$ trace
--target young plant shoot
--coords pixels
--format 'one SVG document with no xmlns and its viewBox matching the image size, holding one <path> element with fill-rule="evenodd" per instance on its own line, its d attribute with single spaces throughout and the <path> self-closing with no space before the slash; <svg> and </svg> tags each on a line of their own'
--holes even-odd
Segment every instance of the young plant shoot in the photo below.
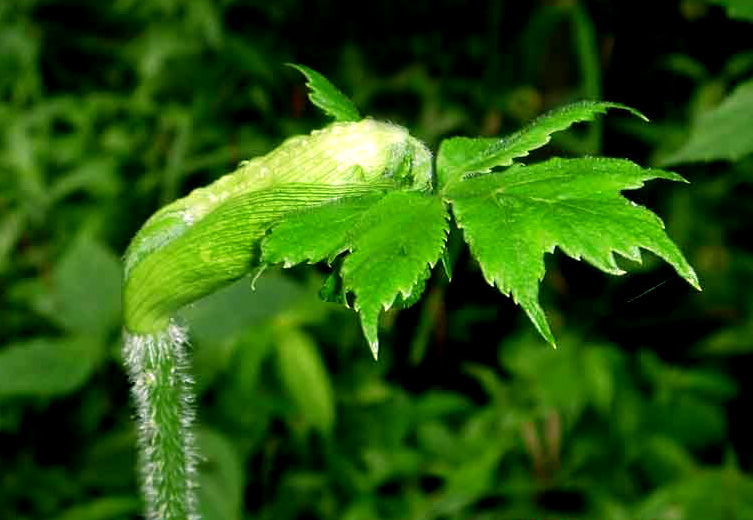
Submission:
<svg viewBox="0 0 753 520">
<path fill-rule="evenodd" d="M 352 302 L 374 357 L 378 356 L 378 315 L 396 303 L 418 300 L 432 269 L 443 256 L 451 211 L 487 281 L 520 305 L 547 342 L 556 344 L 538 300 L 538 285 L 544 275 L 544 254 L 558 247 L 566 254 L 612 274 L 621 274 L 613 253 L 640 262 L 642 247 L 664 259 L 694 287 L 699 288 L 698 278 L 655 214 L 621 196 L 621 190 L 640 188 L 645 181 L 657 178 L 684 181 L 678 174 L 656 169 L 645 169 L 627 160 L 607 158 L 555 159 L 529 165 L 516 161 L 549 141 L 551 134 L 615 108 L 638 112 L 611 102 L 580 102 L 546 114 L 516 133 L 504 138 L 449 138 L 440 144 L 435 169 L 429 149 L 400 126 L 361 117 L 352 102 L 320 74 L 304 66 L 294 66 L 307 77 L 311 101 L 336 121 L 310 135 L 291 137 L 265 156 L 242 162 L 237 170 L 157 211 L 133 238 L 124 258 L 124 353 L 137 409 L 143 491 L 149 520 L 199 519 L 195 494 L 196 457 L 191 430 L 193 417 L 187 331 L 172 320 L 180 308 L 268 265 L 342 261 L 334 275 L 342 300 Z"/>
</svg>

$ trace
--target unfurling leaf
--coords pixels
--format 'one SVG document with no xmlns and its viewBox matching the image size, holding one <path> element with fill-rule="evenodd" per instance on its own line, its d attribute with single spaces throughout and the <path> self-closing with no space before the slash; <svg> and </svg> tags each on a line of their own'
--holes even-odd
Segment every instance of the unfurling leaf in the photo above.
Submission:
<svg viewBox="0 0 753 520">
<path fill-rule="evenodd" d="M 211 293 L 259 268 L 258 247 L 267 230 L 276 223 L 307 208 L 330 204 L 359 195 L 381 194 L 389 190 L 412 190 L 429 193 L 432 186 L 431 154 L 424 145 L 400 126 L 366 119 L 355 123 L 334 123 L 309 135 L 290 138 L 268 154 L 242 163 L 236 171 L 164 207 L 153 215 L 131 241 L 124 260 L 124 323 L 131 332 L 152 332 L 166 326 L 171 316 L 181 307 Z M 316 243 L 317 236 L 308 232 L 306 239 Z"/>
</svg>

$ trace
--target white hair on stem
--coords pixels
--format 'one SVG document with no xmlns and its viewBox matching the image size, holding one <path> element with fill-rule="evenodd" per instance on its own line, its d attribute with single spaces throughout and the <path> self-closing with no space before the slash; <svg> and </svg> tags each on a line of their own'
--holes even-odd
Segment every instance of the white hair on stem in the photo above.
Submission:
<svg viewBox="0 0 753 520">
<path fill-rule="evenodd" d="M 132 334 L 125 330 L 123 356 L 132 386 L 132 394 L 135 402 L 140 454 L 141 483 L 146 505 L 146 519 L 151 520 L 199 520 L 196 492 L 197 485 L 196 472 L 197 455 L 192 427 L 195 418 L 193 390 L 194 382 L 190 374 L 189 350 L 187 330 L 172 320 L 165 330 L 151 334 Z"/>
</svg>

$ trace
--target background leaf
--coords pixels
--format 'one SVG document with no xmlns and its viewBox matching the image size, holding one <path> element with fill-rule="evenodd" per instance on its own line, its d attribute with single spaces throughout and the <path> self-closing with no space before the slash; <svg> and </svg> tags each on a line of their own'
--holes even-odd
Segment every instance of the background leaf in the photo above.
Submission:
<svg viewBox="0 0 753 520">
<path fill-rule="evenodd" d="M 197 392 L 200 393 L 228 368 L 231 363 L 240 338 L 246 335 L 249 327 L 261 327 L 265 320 L 270 319 L 300 300 L 307 292 L 299 285 L 275 272 L 266 272 L 253 286 L 250 277 L 244 278 L 204 298 L 192 305 L 181 310 L 178 315 L 191 325 L 191 332 L 193 348 L 194 373 L 196 377 Z"/>
<path fill-rule="evenodd" d="M 335 423 L 335 398 L 331 383 L 320 354 L 311 338 L 303 332 L 289 325 L 281 324 L 276 326 L 274 334 L 277 354 L 278 368 L 281 380 L 293 401 L 297 406 L 297 411 L 307 423 L 325 437 L 331 436 Z"/>
<path fill-rule="evenodd" d="M 73 337 L 64 339 L 38 338 L 26 342 L 7 345 L 0 350 L 0 398 L 20 396 L 49 397 L 69 394 L 82 386 L 103 359 L 104 347 L 100 342 L 85 337 Z"/>
<path fill-rule="evenodd" d="M 740 85 L 716 107 L 700 115 L 697 121 L 692 125 L 688 141 L 677 151 L 665 159 L 664 164 L 669 165 L 696 161 L 737 160 L 753 152 L 753 135 L 750 131 L 750 123 L 753 118 L 753 81 L 749 81 Z"/>
<path fill-rule="evenodd" d="M 101 333 L 108 330 L 120 320 L 121 291 L 120 287 L 121 273 L 120 263 L 116 255 L 102 245 L 87 237 L 82 237 L 71 246 L 57 265 L 54 274 L 55 289 L 54 308 L 50 310 L 53 318 L 69 330 L 84 333 Z"/>
<path fill-rule="evenodd" d="M 714 4 L 719 5 L 724 7 L 729 17 L 749 21 L 753 21 L 753 4 L 747 0 L 707 0 L 707 2 Z"/>
<path fill-rule="evenodd" d="M 135 497 L 129 496 L 110 496 L 108 497 L 99 498 L 85 504 L 81 504 L 71 508 L 66 511 L 52 520 L 117 520 L 138 514 L 140 510 L 140 502 Z"/>
<path fill-rule="evenodd" d="M 221 433 L 207 428 L 199 431 L 197 435 L 197 445 L 201 454 L 201 462 L 199 466 L 199 499 L 202 514 L 204 518 L 216 520 L 239 520 L 242 516 L 244 477 L 243 468 L 238 459 L 239 455 L 231 440 Z"/>
</svg>

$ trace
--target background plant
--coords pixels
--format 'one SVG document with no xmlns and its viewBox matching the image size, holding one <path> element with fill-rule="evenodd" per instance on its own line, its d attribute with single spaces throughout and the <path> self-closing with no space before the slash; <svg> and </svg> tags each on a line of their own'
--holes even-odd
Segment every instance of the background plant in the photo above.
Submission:
<svg viewBox="0 0 753 520">
<path fill-rule="evenodd" d="M 697 119 L 717 107 L 751 76 L 747 21 L 727 19 L 725 9 L 691 1 L 623 7 L 604 2 L 533 4 L 484 3 L 471 10 L 451 2 L 432 4 L 453 26 L 427 25 L 424 5 L 401 6 L 403 18 L 392 17 L 390 3 L 366 4 L 363 20 L 384 22 L 335 31 L 329 2 L 256 4 L 150 1 L 112 3 L 4 2 L 0 9 L 0 122 L 0 356 L 0 502 L 8 518 L 122 518 L 138 514 L 126 381 L 117 358 L 119 335 L 118 257 L 140 223 L 161 204 L 232 169 L 240 159 L 268 151 L 284 137 L 321 125 L 295 75 L 280 74 L 279 62 L 305 62 L 333 78 L 368 113 L 407 125 L 434 147 L 446 135 L 506 134 L 545 109 L 579 97 L 612 99 L 639 108 L 653 120 L 651 126 L 614 115 L 599 126 L 577 129 L 552 143 L 558 155 L 602 152 L 661 165 L 687 142 Z M 255 296 L 242 285 L 186 311 L 195 332 L 195 360 L 200 390 L 203 503 L 210 518 L 491 518 L 544 515 L 584 518 L 684 515 L 711 518 L 750 516 L 750 434 L 743 414 L 750 391 L 743 377 L 750 363 L 750 251 L 748 237 L 751 150 L 725 156 L 724 145 L 714 161 L 673 164 L 693 185 L 649 187 L 630 196 L 658 211 L 698 272 L 705 290 L 696 296 L 657 261 L 615 280 L 558 255 L 550 257 L 541 297 L 561 346 L 553 353 L 531 334 L 521 312 L 486 286 L 466 252 L 450 239 L 451 253 L 457 260 L 452 286 L 432 278 L 423 304 L 385 318 L 379 364 L 365 356 L 354 316 L 314 300 L 322 277 L 308 269 L 260 280 Z M 709 47 L 709 34 L 724 34 Z"/>
</svg>

